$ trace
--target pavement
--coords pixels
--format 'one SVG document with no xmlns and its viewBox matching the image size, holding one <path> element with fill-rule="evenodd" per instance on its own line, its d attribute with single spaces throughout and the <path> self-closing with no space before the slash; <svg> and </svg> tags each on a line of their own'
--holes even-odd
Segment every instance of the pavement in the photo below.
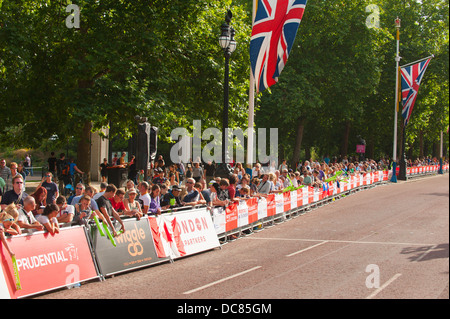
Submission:
<svg viewBox="0 0 450 319">
<path fill-rule="evenodd" d="M 395 184 L 391 183 L 356 193 L 282 223 L 226 244 L 218 249 L 156 266 L 141 269 L 109 278 L 102 282 L 96 281 L 85 283 L 78 289 L 62 290 L 35 297 L 41 299 L 65 298 L 74 299 L 173 299 L 176 306 L 189 304 L 190 299 L 210 299 L 222 301 L 226 299 L 265 299 L 265 303 L 275 299 L 449 299 L 449 174 L 428 177 Z"/>
</svg>

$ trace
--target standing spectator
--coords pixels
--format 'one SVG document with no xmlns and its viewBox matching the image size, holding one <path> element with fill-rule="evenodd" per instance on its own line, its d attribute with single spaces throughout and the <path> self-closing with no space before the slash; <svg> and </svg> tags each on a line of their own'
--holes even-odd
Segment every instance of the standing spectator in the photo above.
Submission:
<svg viewBox="0 0 450 319">
<path fill-rule="evenodd" d="M 53 174 L 49 171 L 44 175 L 44 176 L 40 183 L 37 187 L 43 187 L 47 190 L 47 194 L 46 203 L 52 203 L 56 204 L 56 199 L 58 198 L 59 194 L 58 187 L 56 183 L 52 181 Z"/>
<path fill-rule="evenodd" d="M 47 161 L 48 163 L 48 171 L 50 171 L 54 177 L 55 175 L 56 177 L 56 165 L 57 159 L 54 152 L 51 152 L 50 156 Z"/>
<path fill-rule="evenodd" d="M 75 180 L 75 173 L 77 173 L 82 175 L 85 173 L 79 169 L 74 161 L 74 159 L 72 158 L 70 158 L 69 162 L 69 168 L 70 178 L 72 183 L 70 184 L 74 185 L 73 184 L 78 182 L 79 181 Z"/>
<path fill-rule="evenodd" d="M 113 158 L 112 159 L 112 166 L 114 166 L 118 165 L 118 158 L 117 153 L 115 153 Z"/>
<path fill-rule="evenodd" d="M 102 180 L 102 182 L 106 183 L 107 181 L 108 172 L 107 168 L 111 165 L 108 164 L 107 158 L 104 158 L 103 161 L 104 162 L 100 164 L 100 172 Z"/>
<path fill-rule="evenodd" d="M 126 159 L 125 161 L 126 153 L 127 152 L 122 152 L 121 156 L 118 161 L 118 165 L 126 165 Z"/>
<path fill-rule="evenodd" d="M 204 175 L 203 170 L 203 169 L 200 165 L 200 163 L 196 162 L 195 161 L 194 166 L 192 172 L 192 177 L 194 178 L 195 182 L 199 182 L 203 175 Z"/>
<path fill-rule="evenodd" d="M 55 204 L 48 204 L 44 209 L 42 214 L 41 214 L 36 217 L 36 220 L 42 224 L 48 232 L 52 235 L 59 233 L 59 228 L 58 221 L 56 217 L 59 212 L 59 207 Z"/>
<path fill-rule="evenodd" d="M 10 168 L 6 166 L 6 162 L 5 159 L 0 159 L 0 178 L 1 178 L 6 182 L 10 176 L 11 174 L 11 172 Z M 7 191 L 3 185 L 3 190 L 2 188 L 3 193 Z"/>
<path fill-rule="evenodd" d="M 59 187 L 59 191 L 62 195 L 64 192 L 64 187 L 65 185 L 70 183 L 69 179 L 64 180 L 63 170 L 64 172 L 66 165 L 67 167 L 67 162 L 65 158 L 65 154 L 64 153 L 60 153 L 59 158 L 56 162 L 56 174 L 58 181 Z"/>
<path fill-rule="evenodd" d="M 23 162 L 25 170 L 28 171 L 29 171 L 30 175 L 33 176 L 32 162 L 31 157 L 29 154 L 26 154 L 24 162 Z"/>
<path fill-rule="evenodd" d="M 215 168 L 215 164 L 210 161 L 209 161 L 205 164 L 204 169 L 205 174 L 204 175 L 204 179 L 205 179 L 207 184 L 209 184 L 210 181 L 214 179 L 215 172 L 216 166 Z"/>
<path fill-rule="evenodd" d="M 12 203 L 16 203 L 16 206 L 23 207 L 23 199 L 29 195 L 23 191 L 23 180 L 22 176 L 19 174 L 13 178 L 13 189 L 4 193 L 3 195 L 0 203 L 1 209 L 3 209 L 8 205 Z"/>
</svg>

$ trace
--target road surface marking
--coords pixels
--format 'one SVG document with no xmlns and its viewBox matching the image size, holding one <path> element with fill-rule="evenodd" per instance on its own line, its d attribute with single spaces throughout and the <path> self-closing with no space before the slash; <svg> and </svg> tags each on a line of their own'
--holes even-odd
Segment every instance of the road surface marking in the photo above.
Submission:
<svg viewBox="0 0 450 319">
<path fill-rule="evenodd" d="M 427 254 L 438 247 L 438 245 L 435 245 L 429 248 L 422 254 L 416 259 L 415 258 L 414 262 L 418 262 L 424 258 Z"/>
<path fill-rule="evenodd" d="M 290 254 L 286 255 L 286 257 L 290 257 L 301 253 L 308 250 L 312 249 L 316 247 L 324 244 L 328 242 L 329 241 L 324 241 L 320 243 L 314 245 L 301 250 Z"/>
<path fill-rule="evenodd" d="M 260 268 L 263 266 L 257 266 L 252 268 L 241 272 L 224 278 L 210 283 L 206 285 L 193 289 L 183 293 L 184 294 L 190 294 L 207 288 L 212 286 L 223 282 L 237 277 L 245 274 Z"/>
<path fill-rule="evenodd" d="M 393 242 L 382 242 L 360 241 L 355 241 L 337 240 L 311 239 L 279 238 L 269 238 L 247 237 L 244 239 L 259 240 L 272 240 L 293 241 L 301 241 L 322 242 L 339 243 L 360 244 L 370 244 L 391 245 L 398 245 L 419 246 L 432 246 L 436 244 L 424 243 L 415 243 Z"/>
<path fill-rule="evenodd" d="M 370 299 L 374 298 L 374 297 L 388 286 L 399 277 L 402 275 L 399 273 L 395 275 L 385 283 L 379 288 L 377 289 L 371 294 L 367 297 L 366 298 L 366 299 Z"/>
</svg>

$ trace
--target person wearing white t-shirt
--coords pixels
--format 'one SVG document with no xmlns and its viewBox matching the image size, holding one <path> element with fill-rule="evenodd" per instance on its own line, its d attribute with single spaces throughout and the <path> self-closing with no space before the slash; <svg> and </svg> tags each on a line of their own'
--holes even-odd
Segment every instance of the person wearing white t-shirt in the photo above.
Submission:
<svg viewBox="0 0 450 319">
<path fill-rule="evenodd" d="M 64 196 L 59 196 L 56 200 L 56 205 L 58 206 L 59 210 L 59 211 L 56 217 L 59 223 L 69 223 L 73 221 L 75 210 L 73 205 L 68 205 Z"/>
<path fill-rule="evenodd" d="M 151 199 L 150 195 L 148 193 L 149 186 L 147 182 L 142 182 L 138 184 L 138 189 L 140 193 L 139 200 L 141 203 L 142 207 L 141 207 L 143 215 L 146 215 L 148 212 L 149 206 L 150 208 Z"/>
<path fill-rule="evenodd" d="M 37 215 L 36 220 L 41 223 L 50 234 L 54 235 L 55 233 L 59 233 L 59 228 L 58 221 L 56 217 L 59 211 L 58 205 L 54 204 L 48 204 L 44 209 L 43 213 L 39 215 Z"/>
<path fill-rule="evenodd" d="M 23 201 L 23 207 L 19 210 L 19 214 L 18 218 L 17 223 L 21 228 L 28 229 L 35 229 L 41 232 L 44 228 L 44 226 L 37 221 L 34 216 L 32 212 L 33 209 L 35 209 L 35 200 L 33 196 L 27 196 Z"/>
</svg>

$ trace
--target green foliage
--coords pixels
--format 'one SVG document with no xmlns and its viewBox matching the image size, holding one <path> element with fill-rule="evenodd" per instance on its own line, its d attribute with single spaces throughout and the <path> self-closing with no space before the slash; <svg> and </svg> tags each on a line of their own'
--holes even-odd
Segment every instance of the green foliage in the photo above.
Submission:
<svg viewBox="0 0 450 319">
<path fill-rule="evenodd" d="M 179 1 L 157 0 L 80 0 L 74 1 L 81 9 L 80 29 L 70 29 L 65 26 L 66 6 L 73 1 L 27 0 L 0 0 L 0 84 L 1 144 L 35 148 L 56 134 L 63 146 L 73 137 L 81 142 L 84 123 L 92 121 L 92 130 L 112 126 L 114 133 L 126 138 L 136 131 L 135 115 L 146 116 L 152 124 L 160 127 L 161 139 L 166 140 L 174 127 L 191 127 L 193 120 L 202 119 L 202 127 L 222 127 L 224 55 L 217 41 L 226 10 L 231 8 L 238 46 L 230 61 L 230 126 L 247 127 L 249 63 L 249 46 L 251 30 L 252 0 L 187 0 Z M 320 156 L 326 154 L 353 153 L 357 134 L 367 139 L 369 156 L 392 155 L 393 118 L 395 78 L 395 33 L 394 20 L 397 16 L 402 19 L 400 56 L 405 64 L 435 53 L 422 84 L 409 126 L 407 142 L 412 155 L 418 156 L 421 149 L 431 152 L 439 137 L 439 131 L 447 128 L 449 121 L 448 97 L 449 67 L 448 31 L 449 27 L 448 0 L 379 0 L 380 28 L 368 28 L 366 7 L 374 2 L 367 0 L 310 0 L 288 61 L 278 83 L 257 97 L 255 124 L 259 127 L 279 127 L 280 137 L 279 142 L 286 158 L 292 158 L 298 123 L 305 124 L 302 148 L 308 156 L 312 147 Z"/>
</svg>

